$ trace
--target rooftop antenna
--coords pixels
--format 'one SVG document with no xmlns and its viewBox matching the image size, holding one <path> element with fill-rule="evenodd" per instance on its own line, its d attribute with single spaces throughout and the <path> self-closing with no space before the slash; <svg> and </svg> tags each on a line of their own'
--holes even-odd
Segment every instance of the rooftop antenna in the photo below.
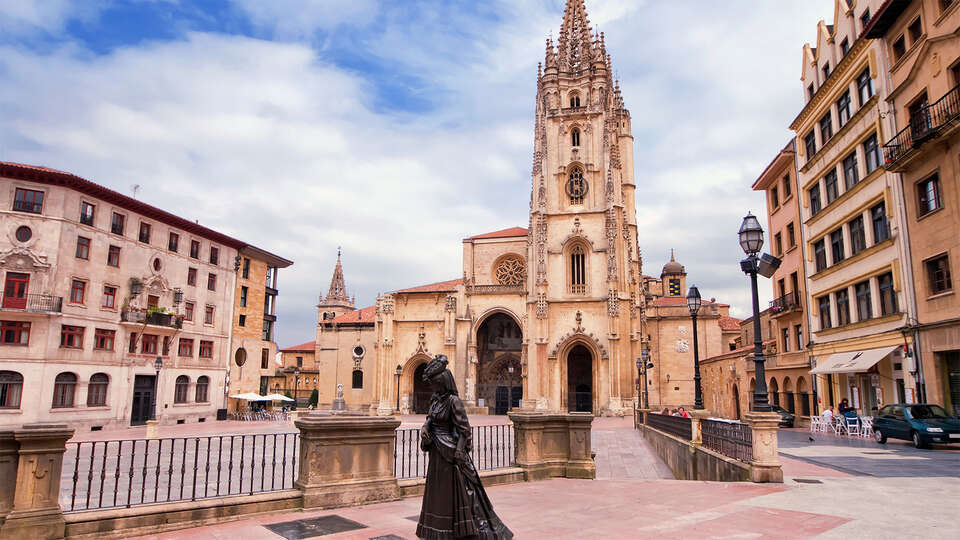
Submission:
<svg viewBox="0 0 960 540">
<path fill-rule="evenodd" d="M 135 184 L 131 186 L 131 190 L 134 198 L 136 199 L 139 191 L 141 190 L 141 185 L 139 184 Z"/>
</svg>

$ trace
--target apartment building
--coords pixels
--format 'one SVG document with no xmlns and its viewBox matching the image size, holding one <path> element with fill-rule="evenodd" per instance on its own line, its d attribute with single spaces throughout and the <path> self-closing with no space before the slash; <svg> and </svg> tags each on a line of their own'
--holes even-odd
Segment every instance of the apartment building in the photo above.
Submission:
<svg viewBox="0 0 960 540">
<path fill-rule="evenodd" d="M 882 145 L 887 170 L 899 173 L 905 204 L 903 209 L 909 234 L 909 247 L 916 301 L 916 316 L 910 320 L 911 333 L 918 345 L 912 353 L 919 362 L 909 359 L 907 364 L 917 372 L 922 382 L 918 399 L 943 405 L 960 415 L 960 301 L 954 291 L 960 253 L 960 116 L 960 1 L 942 0 L 911 0 L 885 3 L 875 14 L 865 32 L 866 38 L 875 38 L 889 69 L 882 75 L 890 81 L 890 91 L 882 107 L 895 125 L 894 130 Z"/>
<path fill-rule="evenodd" d="M 275 360 L 278 354 L 275 335 L 275 327 L 277 319 L 278 275 L 280 269 L 293 265 L 291 261 L 252 246 L 243 246 L 238 253 L 240 258 L 233 305 L 232 352 L 229 385 L 231 394 L 254 393 L 265 395 L 269 393 L 269 382 L 277 367 Z M 228 408 L 233 412 L 246 406 L 244 401 L 228 400 Z"/>
<path fill-rule="evenodd" d="M 913 270 L 910 264 L 903 194 L 898 174 L 886 170 L 881 145 L 893 133 L 891 116 L 883 112 L 892 89 L 886 71 L 884 46 L 863 33 L 884 1 L 837 0 L 832 24 L 818 23 L 816 43 L 803 46 L 802 80 L 806 103 L 790 127 L 797 136 L 798 192 L 800 198 L 806 274 L 807 311 L 811 337 L 808 351 L 817 366 L 809 372 L 817 377 L 818 394 L 825 405 L 835 405 L 844 397 L 864 415 L 884 403 L 915 399 L 917 380 L 904 369 L 904 347 L 913 345 L 913 334 L 904 330 L 913 314 Z"/>
<path fill-rule="evenodd" d="M 212 420 L 224 404 L 239 251 L 250 247 L 240 241 L 74 175 L 42 167 L 0 161 L 0 213 L 5 234 L 0 239 L 0 272 L 5 280 L 0 308 L 0 426 L 40 422 L 68 423 L 80 430 L 141 424 L 154 417 L 166 424 Z"/>
</svg>

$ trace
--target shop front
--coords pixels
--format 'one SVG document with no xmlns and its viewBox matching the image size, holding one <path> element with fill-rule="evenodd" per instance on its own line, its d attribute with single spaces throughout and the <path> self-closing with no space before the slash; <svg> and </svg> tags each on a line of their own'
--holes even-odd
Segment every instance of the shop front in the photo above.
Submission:
<svg viewBox="0 0 960 540">
<path fill-rule="evenodd" d="M 882 406 L 889 403 L 914 402 L 913 389 L 904 382 L 902 346 L 888 346 L 872 349 L 835 353 L 821 360 L 809 373 L 817 378 L 817 387 L 824 389 L 819 396 L 827 401 L 825 406 L 838 406 L 842 399 L 847 398 L 850 407 L 855 408 L 860 416 L 871 416 Z"/>
</svg>

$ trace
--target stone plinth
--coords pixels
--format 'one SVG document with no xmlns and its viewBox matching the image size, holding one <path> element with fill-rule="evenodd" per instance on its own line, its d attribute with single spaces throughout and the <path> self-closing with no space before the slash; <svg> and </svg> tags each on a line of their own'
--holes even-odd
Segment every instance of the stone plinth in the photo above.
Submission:
<svg viewBox="0 0 960 540">
<path fill-rule="evenodd" d="M 159 422 L 155 420 L 146 420 L 146 439 L 156 439 L 158 436 L 158 428 Z"/>
<path fill-rule="evenodd" d="M 752 437 L 753 459 L 751 466 L 751 481 L 761 483 L 782 483 L 783 475 L 779 458 L 777 432 L 779 425 L 780 417 L 777 413 L 769 412 L 752 412 L 745 415 L 745 420 L 752 428 Z"/>
<path fill-rule="evenodd" d="M 295 425 L 300 431 L 300 468 L 295 487 L 303 492 L 303 508 L 333 508 L 400 499 L 400 490 L 394 474 L 394 457 L 395 431 L 401 423 L 392 416 L 336 415 L 313 413 L 296 421 Z"/>
<path fill-rule="evenodd" d="M 58 500 L 65 443 L 75 433 L 65 425 L 33 424 L 13 431 L 14 439 L 19 445 L 13 508 L 0 528 L 0 538 L 60 539 L 64 537 L 65 524 Z"/>
<path fill-rule="evenodd" d="M 0 431 L 0 526 L 1 526 L 7 514 L 12 510 L 16 483 L 18 464 L 18 451 L 19 445 L 15 439 L 14 433 L 11 429 L 6 431 Z"/>
<path fill-rule="evenodd" d="M 597 475 L 592 455 L 591 438 L 592 413 L 540 413 L 522 410 L 508 415 L 514 425 L 515 431 L 516 465 L 523 469 L 527 481 L 558 477 L 593 479 Z"/>
</svg>

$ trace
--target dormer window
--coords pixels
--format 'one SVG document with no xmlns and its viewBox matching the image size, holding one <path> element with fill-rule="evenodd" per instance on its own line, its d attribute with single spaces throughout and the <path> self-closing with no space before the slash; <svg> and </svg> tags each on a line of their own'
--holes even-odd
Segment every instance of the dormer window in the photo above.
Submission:
<svg viewBox="0 0 960 540">
<path fill-rule="evenodd" d="M 573 147 L 580 147 L 580 130 L 577 128 L 573 128 L 571 135 L 571 143 Z"/>
</svg>

